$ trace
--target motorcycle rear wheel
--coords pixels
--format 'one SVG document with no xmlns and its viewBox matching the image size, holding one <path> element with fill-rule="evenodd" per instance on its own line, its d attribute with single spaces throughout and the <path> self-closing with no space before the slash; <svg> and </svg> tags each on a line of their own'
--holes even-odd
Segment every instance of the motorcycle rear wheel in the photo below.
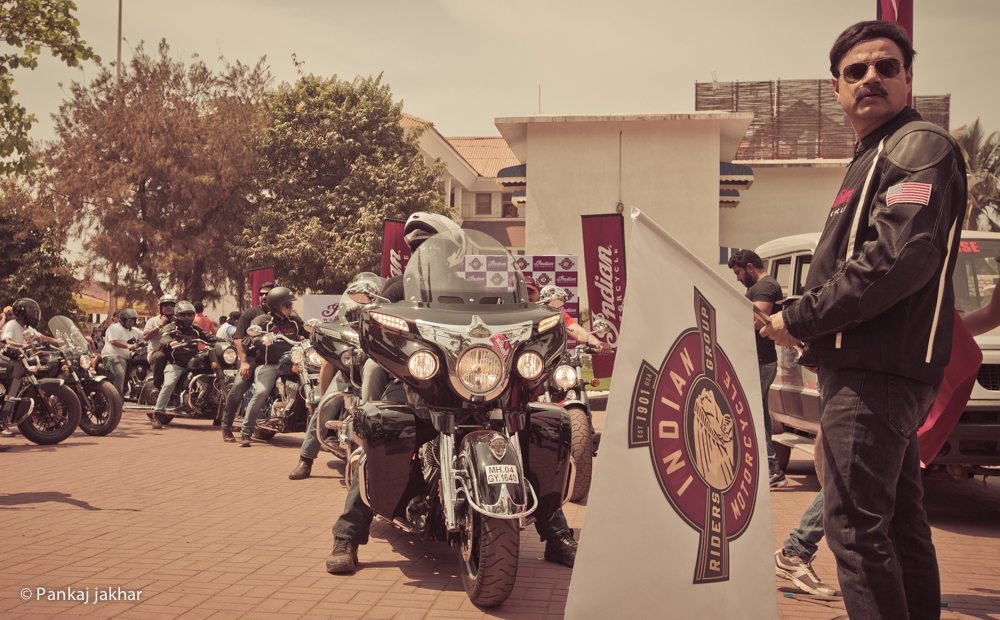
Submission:
<svg viewBox="0 0 1000 620">
<path fill-rule="evenodd" d="M 81 405 L 74 391 L 68 385 L 47 385 L 32 387 L 30 397 L 36 401 L 34 410 L 31 415 L 18 424 L 18 429 L 29 440 L 40 445 L 50 445 L 59 443 L 71 436 L 80 423 L 81 415 Z M 44 397 L 45 402 L 39 402 Z"/>
<path fill-rule="evenodd" d="M 514 589 L 517 575 L 520 535 L 517 520 L 507 520 L 484 516 L 467 506 L 463 515 L 460 532 L 460 571 L 464 587 L 471 602 L 477 606 L 486 608 L 498 606 L 506 600 Z"/>
<path fill-rule="evenodd" d="M 591 484 L 593 468 L 593 448 L 592 437 L 589 419 L 585 410 L 579 407 L 572 407 L 566 410 L 570 417 L 571 439 L 571 454 L 575 462 L 576 474 L 570 501 L 577 502 L 584 500 L 589 494 Z"/>
<path fill-rule="evenodd" d="M 86 434 L 94 436 L 104 436 L 116 429 L 121 419 L 123 406 L 121 398 L 114 386 L 104 380 L 95 385 L 86 393 L 92 404 L 92 409 L 82 411 L 80 427 Z"/>
</svg>

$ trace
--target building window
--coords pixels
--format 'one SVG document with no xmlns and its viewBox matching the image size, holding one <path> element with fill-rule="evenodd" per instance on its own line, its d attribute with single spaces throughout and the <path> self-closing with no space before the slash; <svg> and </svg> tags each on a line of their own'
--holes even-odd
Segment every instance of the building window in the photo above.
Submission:
<svg viewBox="0 0 1000 620">
<path fill-rule="evenodd" d="M 480 216 L 488 216 L 492 214 L 492 195 L 489 193 L 477 193 L 475 200 L 475 215 Z"/>
</svg>

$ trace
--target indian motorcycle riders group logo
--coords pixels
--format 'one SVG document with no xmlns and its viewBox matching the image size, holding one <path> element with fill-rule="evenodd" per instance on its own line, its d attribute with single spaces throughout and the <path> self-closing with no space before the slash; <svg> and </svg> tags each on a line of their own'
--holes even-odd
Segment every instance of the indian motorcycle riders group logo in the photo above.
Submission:
<svg viewBox="0 0 1000 620">
<path fill-rule="evenodd" d="M 749 525 L 755 506 L 759 470 L 757 444 L 749 403 L 730 361 L 717 341 L 715 310 L 698 290 L 694 289 L 695 326 L 681 331 L 658 368 L 643 360 L 634 387 L 630 406 L 629 448 L 648 448 L 653 469 L 666 499 L 681 518 L 700 534 L 693 584 L 729 580 L 729 542 L 739 537 Z"/>
</svg>

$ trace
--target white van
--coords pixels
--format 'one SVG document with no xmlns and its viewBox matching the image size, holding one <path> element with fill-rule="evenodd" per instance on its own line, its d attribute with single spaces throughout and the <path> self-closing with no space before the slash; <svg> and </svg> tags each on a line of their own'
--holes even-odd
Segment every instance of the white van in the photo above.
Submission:
<svg viewBox="0 0 1000 620">
<path fill-rule="evenodd" d="M 927 471 L 939 473 L 945 472 L 954 478 L 964 478 L 974 474 L 998 475 L 1000 463 L 1000 328 L 975 338 L 983 353 L 983 362 L 965 412 Z M 797 364 L 795 349 L 778 346 L 778 374 L 770 389 L 768 401 L 773 423 L 774 445 L 783 469 L 787 464 L 792 447 L 800 447 L 811 453 L 812 442 L 819 429 L 820 411 L 816 373 Z M 1000 276 L 1000 233 L 963 231 L 953 282 L 956 308 L 963 314 L 987 305 Z M 779 283 L 788 300 L 802 295 L 819 232 L 780 238 L 766 243 L 755 249 L 769 272 Z"/>
</svg>

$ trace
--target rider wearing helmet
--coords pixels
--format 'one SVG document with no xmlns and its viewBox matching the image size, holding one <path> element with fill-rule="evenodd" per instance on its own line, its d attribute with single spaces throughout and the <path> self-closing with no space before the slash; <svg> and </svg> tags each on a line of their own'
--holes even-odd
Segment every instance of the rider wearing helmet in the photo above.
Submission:
<svg viewBox="0 0 1000 620">
<path fill-rule="evenodd" d="M 247 331 L 253 320 L 268 311 L 265 304 L 267 295 L 276 285 L 272 282 L 267 282 L 260 285 L 258 289 L 260 304 L 249 309 L 241 314 L 236 324 L 236 328 L 232 333 L 232 341 L 240 362 L 240 371 L 235 378 L 226 397 L 222 423 L 222 434 L 224 442 L 236 442 L 235 436 L 232 431 L 232 427 L 237 411 L 241 406 L 245 395 L 252 385 L 254 374 L 253 362 L 243 342 Z"/>
<path fill-rule="evenodd" d="M 0 333 L 0 339 L 6 343 L 21 347 L 26 346 L 29 340 L 34 341 L 38 340 L 47 342 L 51 344 L 58 344 L 59 340 L 45 336 L 34 328 L 41 322 L 41 310 L 37 302 L 29 298 L 21 298 L 14 302 L 11 307 L 12 319 L 5 322 Z"/>
<path fill-rule="evenodd" d="M 112 375 L 113 384 L 121 395 L 123 392 L 127 363 L 131 356 L 131 352 L 140 345 L 136 344 L 144 339 L 142 332 L 135 326 L 139 315 L 132 308 L 124 308 L 118 312 L 118 322 L 109 325 L 105 334 L 105 342 L 101 355 L 105 366 Z"/>
<path fill-rule="evenodd" d="M 162 385 L 164 368 L 166 364 L 165 354 L 161 350 L 161 334 L 164 328 L 172 323 L 177 302 L 176 298 L 171 295 L 163 295 L 159 301 L 159 312 L 158 316 L 150 318 L 146 323 L 143 329 L 143 336 L 148 344 L 148 359 L 153 376 L 153 385 L 158 388 Z"/>
<path fill-rule="evenodd" d="M 608 345 L 579 325 L 573 317 L 566 312 L 562 310 L 566 331 L 568 335 L 578 342 L 596 347 L 599 353 L 603 353 L 610 349 Z M 554 284 L 549 284 L 541 289 L 539 301 L 554 310 L 561 310 L 570 297 L 568 291 Z"/>
<path fill-rule="evenodd" d="M 368 542 L 370 526 L 375 513 L 361 500 L 357 475 L 352 480 L 346 500 L 344 511 L 333 527 L 334 547 L 326 562 L 327 571 L 332 574 L 352 574 L 358 567 L 358 546 Z M 560 506 L 540 505 L 535 514 L 535 527 L 542 539 L 546 541 L 544 559 L 569 566 L 574 565 L 577 545 Z M 413 252 L 427 239 L 437 233 L 461 230 L 454 222 L 436 214 L 418 212 L 410 216 L 404 227 L 404 237 Z M 396 389 L 396 383 L 385 389 L 390 374 L 369 358 L 365 365 L 362 387 L 362 401 L 381 399 L 406 402 L 406 392 L 402 389 Z M 383 289 L 383 296 L 393 302 L 402 300 L 403 295 L 401 283 L 394 293 L 391 279 Z"/>
<path fill-rule="evenodd" d="M 248 406 L 241 434 L 240 447 L 249 447 L 252 433 L 256 425 L 256 420 L 265 401 L 274 388 L 278 375 L 278 365 L 282 356 L 292 348 L 285 340 L 276 338 L 271 344 L 262 344 L 256 347 L 256 356 L 257 366 L 253 386 L 253 395 Z M 268 313 L 259 316 L 253 320 L 252 324 L 260 327 L 265 334 L 270 333 L 296 341 L 306 338 L 307 334 L 300 318 L 293 313 L 293 302 L 297 299 L 289 288 L 279 286 L 270 290 L 266 297 L 265 304 Z"/>
<path fill-rule="evenodd" d="M 214 337 L 208 334 L 194 324 L 195 306 L 189 301 L 176 302 L 174 323 L 161 329 L 160 342 L 167 362 L 165 366 L 163 384 L 155 403 L 152 425 L 154 429 L 162 428 L 162 420 L 160 416 L 166 413 L 166 408 L 176 385 L 191 359 L 198 353 L 198 348 L 193 341 L 199 339 L 208 342 L 214 341 Z"/>
</svg>

